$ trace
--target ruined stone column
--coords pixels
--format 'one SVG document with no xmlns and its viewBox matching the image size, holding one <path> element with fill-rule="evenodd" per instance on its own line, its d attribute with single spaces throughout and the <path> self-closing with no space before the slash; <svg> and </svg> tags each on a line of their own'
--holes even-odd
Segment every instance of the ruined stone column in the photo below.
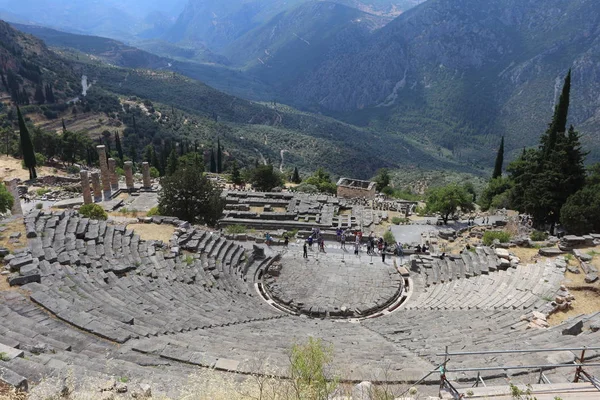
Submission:
<svg viewBox="0 0 600 400">
<path fill-rule="evenodd" d="M 131 192 L 134 188 L 133 173 L 133 163 L 130 161 L 124 162 L 125 177 L 127 190 Z"/>
<path fill-rule="evenodd" d="M 100 171 L 101 169 L 102 187 L 104 196 L 104 200 L 107 201 L 111 199 L 111 195 L 110 174 L 106 154 L 106 149 L 104 145 L 96 146 L 99 157 Z"/>
<path fill-rule="evenodd" d="M 94 195 L 94 201 L 97 202 L 101 202 L 102 200 L 102 190 L 100 182 L 100 174 L 97 172 L 92 172 L 91 177 L 92 184 Z"/>
<path fill-rule="evenodd" d="M 13 197 L 14 200 L 12 209 L 11 210 L 12 215 L 23 215 L 19 193 L 18 188 L 17 179 L 13 179 L 9 181 L 5 181 L 5 184 L 9 192 Z"/>
<path fill-rule="evenodd" d="M 82 189 L 84 204 L 89 204 L 93 203 L 92 195 L 91 194 L 90 185 L 89 174 L 87 170 L 81 170 L 80 173 L 82 188 Z"/>
<path fill-rule="evenodd" d="M 112 158 L 108 158 L 108 164 L 110 176 L 110 180 L 111 188 L 113 191 L 117 191 L 119 189 L 118 180 L 118 176 L 116 172 L 116 160 Z"/>
<path fill-rule="evenodd" d="M 144 162 L 142 163 L 143 183 L 143 187 L 146 189 L 150 189 L 151 187 L 150 166 L 148 162 Z"/>
</svg>

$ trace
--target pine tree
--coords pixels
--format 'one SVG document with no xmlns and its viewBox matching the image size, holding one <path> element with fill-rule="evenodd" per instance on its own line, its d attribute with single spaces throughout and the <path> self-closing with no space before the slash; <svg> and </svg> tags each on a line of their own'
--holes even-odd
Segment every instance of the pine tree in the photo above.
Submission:
<svg viewBox="0 0 600 400">
<path fill-rule="evenodd" d="M 220 139 L 218 139 L 217 154 L 217 173 L 222 173 L 223 169 L 222 162 L 222 151 L 220 143 Z"/>
<path fill-rule="evenodd" d="M 504 157 L 504 136 L 502 136 L 501 142 L 497 154 L 494 171 L 491 179 L 495 179 L 502 176 L 502 172 Z"/>
<path fill-rule="evenodd" d="M 217 172 L 217 168 L 216 163 L 214 151 L 215 150 L 211 149 L 210 160 L 210 171 L 211 173 L 215 173 Z"/>
<path fill-rule="evenodd" d="M 62 120 L 62 130 L 64 134 L 67 130 L 65 123 L 64 117 Z"/>
<path fill-rule="evenodd" d="M 41 85 L 37 85 L 36 88 L 34 96 L 34 100 L 36 101 L 38 105 L 40 105 L 44 104 L 46 99 L 45 100 L 44 92 Z"/>
<path fill-rule="evenodd" d="M 118 132 L 115 132 L 115 144 L 116 150 L 121 161 L 122 163 L 124 160 L 124 156 L 120 138 Z"/>
<path fill-rule="evenodd" d="M 300 177 L 299 172 L 297 167 L 295 167 L 294 170 L 291 181 L 292 181 L 292 183 L 298 184 L 302 182 L 302 180 Z"/>
<path fill-rule="evenodd" d="M 24 162 L 29 171 L 30 179 L 37 179 L 36 168 L 36 161 L 35 154 L 32 142 L 30 136 L 29 131 L 26 125 L 22 115 L 19 107 L 17 105 L 17 111 L 19 124 L 20 134 L 20 141 L 22 153 L 24 158 Z"/>
<path fill-rule="evenodd" d="M 170 154 L 167 161 L 166 175 L 173 175 L 177 170 L 179 166 L 178 163 L 178 155 L 175 149 L 173 149 Z"/>
</svg>

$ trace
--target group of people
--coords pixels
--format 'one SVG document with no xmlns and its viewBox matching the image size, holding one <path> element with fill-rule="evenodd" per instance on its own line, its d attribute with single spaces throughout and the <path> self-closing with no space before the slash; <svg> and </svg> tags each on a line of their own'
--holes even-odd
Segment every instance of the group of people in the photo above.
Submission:
<svg viewBox="0 0 600 400">
<path fill-rule="evenodd" d="M 271 246 L 273 244 L 273 240 L 271 235 L 267 232 L 265 235 L 265 242 L 267 246 Z M 283 237 L 284 239 L 284 247 L 286 247 L 287 249 L 289 242 L 289 237 L 286 232 Z"/>
</svg>

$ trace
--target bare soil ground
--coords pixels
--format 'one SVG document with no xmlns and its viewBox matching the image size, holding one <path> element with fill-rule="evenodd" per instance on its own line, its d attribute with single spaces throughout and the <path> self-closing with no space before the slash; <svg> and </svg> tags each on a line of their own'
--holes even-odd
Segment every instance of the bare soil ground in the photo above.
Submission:
<svg viewBox="0 0 600 400">
<path fill-rule="evenodd" d="M 175 230 L 175 227 L 171 225 L 164 225 L 148 224 L 138 223 L 136 224 L 130 224 L 126 227 L 129 229 L 133 229 L 138 235 L 139 233 L 141 239 L 146 240 L 162 240 L 163 242 L 168 243 Z"/>
<path fill-rule="evenodd" d="M 25 227 L 22 218 L 14 220 L 13 221 L 0 223 L 0 226 L 7 228 L 4 232 L 0 233 L 0 247 L 4 247 L 8 249 L 12 252 L 16 249 L 24 247 L 27 243 Z M 10 287 L 7 280 L 5 276 L 0 276 L 0 291 L 17 290 L 17 287 Z M 21 236 L 17 243 L 9 243 L 11 233 L 21 232 Z M 2 390 L 0 386 L 0 399 L 2 399 Z"/>
<path fill-rule="evenodd" d="M 14 388 L 0 381 L 0 400 L 24 400 L 28 397 L 26 393 L 18 392 L 15 391 Z"/>
<path fill-rule="evenodd" d="M 0 226 L 1 226 L 7 229 L 4 232 L 0 233 L 0 247 L 4 247 L 8 249 L 12 252 L 16 249 L 25 247 L 27 245 L 26 232 L 22 217 L 8 222 L 0 222 Z M 9 243 L 10 239 L 10 235 L 17 232 L 21 232 L 21 236 L 17 243 Z"/>
<path fill-rule="evenodd" d="M 11 157 L 7 157 L 5 154 L 0 157 L 0 181 L 8 180 L 18 178 L 24 181 L 29 179 L 29 174 L 28 170 L 22 168 L 21 163 L 22 160 Z M 59 170 L 54 171 L 54 169 L 49 167 L 42 167 L 36 169 L 38 177 L 53 175 L 59 175 L 63 176 L 67 174 Z"/>
<path fill-rule="evenodd" d="M 600 282 L 590 283 L 585 282 L 585 275 L 582 269 L 580 274 L 574 274 L 567 271 L 563 283 L 575 297 L 575 301 L 572 302 L 572 308 L 565 312 L 559 312 L 551 315 L 548 321 L 551 326 L 556 325 L 568 319 L 578 315 L 595 313 L 600 311 Z M 592 262 L 588 263 L 594 266 L 600 271 L 600 248 L 596 247 L 580 249 L 583 252 L 593 256 Z M 578 265 L 578 260 L 572 259 L 568 261 L 572 265 Z"/>
</svg>

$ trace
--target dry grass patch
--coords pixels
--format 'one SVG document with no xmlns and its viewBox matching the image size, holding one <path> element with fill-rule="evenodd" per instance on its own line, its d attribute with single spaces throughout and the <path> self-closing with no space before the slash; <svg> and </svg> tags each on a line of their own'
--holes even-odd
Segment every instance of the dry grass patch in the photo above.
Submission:
<svg viewBox="0 0 600 400">
<path fill-rule="evenodd" d="M 106 130 L 113 132 L 117 131 L 120 133 L 125 129 L 123 125 L 119 126 L 117 121 L 109 119 L 104 113 L 82 113 L 74 116 L 67 112 L 64 117 L 67 129 L 74 132 L 82 131 L 87 133 L 92 139 L 100 137 L 102 132 Z M 62 118 L 58 118 L 53 120 L 48 120 L 42 117 L 38 121 L 35 115 L 27 115 L 33 119 L 35 125 L 47 131 L 52 131 L 62 135 Z"/>
<path fill-rule="evenodd" d="M 521 260 L 521 264 L 529 264 L 539 262 L 546 262 L 547 258 L 539 255 L 539 249 L 533 248 L 516 247 L 514 248 L 510 248 L 509 251 L 516 255 Z"/>
<path fill-rule="evenodd" d="M 551 326 L 555 326 L 569 319 L 582 314 L 592 314 L 600 311 L 600 294 L 592 290 L 578 289 L 570 289 L 569 292 L 575 296 L 575 300 L 571 303 L 572 307 L 568 311 L 560 312 L 560 311 L 549 316 L 548 322 Z M 573 276 L 578 274 L 569 274 Z"/>
<path fill-rule="evenodd" d="M 260 206 L 256 206 L 252 207 L 251 205 L 250 210 L 252 212 L 254 212 L 258 214 L 262 214 L 264 211 L 264 207 Z"/>
<path fill-rule="evenodd" d="M 158 224 L 150 224 L 136 223 L 134 224 L 130 224 L 126 227 L 129 229 L 133 229 L 135 233 L 139 235 L 141 239 L 146 240 L 160 240 L 168 244 L 176 228 L 174 226 L 166 224 L 156 225 Z"/>
<path fill-rule="evenodd" d="M 18 178 L 24 181 L 29 179 L 29 174 L 28 170 L 22 168 L 21 163 L 22 160 L 4 155 L 0 157 L 0 179 L 1 181 Z M 62 176 L 67 175 L 62 171 L 58 170 L 54 173 L 54 169 L 50 167 L 38 167 L 36 170 L 39 177 L 54 175 L 56 176 L 60 175 Z"/>
</svg>

